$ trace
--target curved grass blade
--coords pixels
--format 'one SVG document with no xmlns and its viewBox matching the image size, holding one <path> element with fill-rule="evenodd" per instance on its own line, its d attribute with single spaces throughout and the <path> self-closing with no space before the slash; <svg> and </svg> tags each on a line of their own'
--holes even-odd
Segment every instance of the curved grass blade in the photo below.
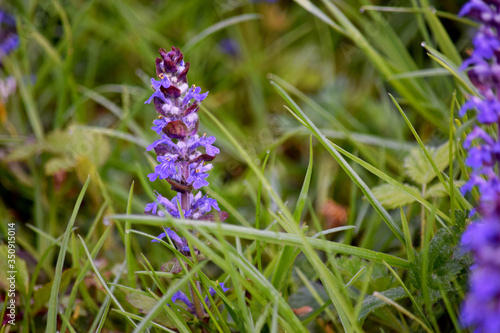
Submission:
<svg viewBox="0 0 500 333">
<path fill-rule="evenodd" d="M 451 73 L 458 81 L 469 93 L 479 97 L 479 94 L 476 87 L 471 83 L 469 78 L 458 68 L 458 66 L 449 59 L 443 54 L 438 51 L 425 43 L 422 43 L 422 45 L 428 52 L 429 57 L 430 57 Z"/>
<path fill-rule="evenodd" d="M 186 53 L 195 45 L 202 40 L 208 36 L 216 32 L 232 25 L 247 21 L 261 19 L 262 15 L 258 14 L 245 14 L 241 15 L 235 16 L 221 21 L 211 26 L 204 30 L 194 37 L 187 43 L 182 47 L 183 52 Z"/>
<path fill-rule="evenodd" d="M 355 256 L 377 262 L 385 261 L 390 264 L 397 267 L 405 268 L 409 268 L 409 261 L 387 254 L 353 246 L 314 238 L 279 232 L 260 230 L 235 225 L 223 224 L 217 225 L 217 230 L 215 230 L 213 222 L 194 220 L 152 217 L 152 216 L 116 214 L 109 216 L 109 218 L 118 221 L 122 221 L 129 220 L 134 223 L 139 224 L 155 226 L 166 226 L 170 225 L 175 227 L 182 226 L 185 228 L 195 229 L 212 233 L 218 232 L 225 236 L 239 237 L 245 239 L 258 240 L 274 244 L 289 245 L 299 247 L 304 247 L 306 243 L 316 250 L 321 250 L 330 253 L 336 253 Z"/>
</svg>

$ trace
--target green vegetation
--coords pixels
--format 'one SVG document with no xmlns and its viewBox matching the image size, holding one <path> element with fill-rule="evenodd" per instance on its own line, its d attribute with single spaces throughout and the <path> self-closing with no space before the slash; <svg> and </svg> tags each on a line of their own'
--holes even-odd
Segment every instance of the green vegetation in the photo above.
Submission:
<svg viewBox="0 0 500 333">
<path fill-rule="evenodd" d="M 472 122 L 457 115 L 465 94 L 475 94 L 475 88 L 458 68 L 470 44 L 469 29 L 475 27 L 473 22 L 456 16 L 461 4 L 444 1 L 371 2 L 364 0 L 303 0 L 254 3 L 243 1 L 118 1 L 15 0 L 3 9 L 16 15 L 20 48 L 2 59 L 1 79 L 14 75 L 18 88 L 0 107 L 0 240 L 0 290 L 7 291 L 7 223 L 16 223 L 16 285 L 17 317 L 15 326 L 2 326 L 0 333 L 7 332 L 369 332 L 468 332 L 457 322 L 472 258 L 459 247 L 460 236 L 469 221 L 467 216 L 476 198 L 462 195 L 459 188 L 469 176 L 461 143 Z M 200 132 L 215 136 L 221 151 L 210 174 L 208 192 L 230 216 L 222 223 L 145 216 L 144 206 L 155 199 L 154 190 L 171 197 L 175 194 L 166 181 L 149 182 L 147 176 L 156 164 L 156 156 L 144 148 L 156 139 L 150 125 L 157 115 L 151 105 L 143 105 L 152 92 L 150 84 L 158 48 L 180 47 L 191 66 L 188 79 L 210 93 L 200 109 Z M 163 226 L 173 227 L 201 252 L 197 258 L 186 258 L 167 240 L 151 244 Z M 198 292 L 197 283 L 204 293 L 196 295 L 208 312 L 207 321 L 201 321 L 170 299 L 177 290 Z M 216 291 L 208 307 L 203 299 L 211 286 Z M 190 269 L 179 269 L 179 262 L 186 262 Z M 224 293 L 218 282 L 231 289 Z M 228 39 L 236 48 L 228 50 Z"/>
</svg>

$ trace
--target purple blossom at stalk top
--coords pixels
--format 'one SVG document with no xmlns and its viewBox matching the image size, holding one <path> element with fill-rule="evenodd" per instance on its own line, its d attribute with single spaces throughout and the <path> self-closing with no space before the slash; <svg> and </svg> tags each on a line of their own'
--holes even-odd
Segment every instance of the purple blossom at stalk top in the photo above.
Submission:
<svg viewBox="0 0 500 333">
<path fill-rule="evenodd" d="M 158 164 L 148 178 L 152 182 L 158 179 L 166 180 L 177 193 L 175 197 L 169 200 L 158 193 L 155 201 L 146 205 L 145 213 L 162 217 L 168 214 L 175 218 L 182 218 L 198 220 L 219 221 L 225 220 L 228 216 L 227 212 L 220 211 L 216 200 L 203 195 L 201 191 L 192 192 L 210 184 L 207 180 L 213 165 L 209 163 L 221 151 L 213 145 L 215 137 L 198 134 L 199 122 L 198 112 L 200 103 L 207 97 L 208 92 L 203 93 L 201 88 L 194 85 L 190 87 L 186 78 L 191 64 L 183 61 L 183 55 L 178 48 L 172 47 L 171 51 L 159 50 L 160 56 L 156 60 L 156 73 L 159 80 L 151 78 L 151 86 L 154 91 L 144 104 L 153 104 L 158 114 L 158 119 L 154 120 L 151 128 L 160 138 L 147 147 L 148 151 L 155 150 Z M 164 228 L 164 232 L 156 238 L 161 239 L 168 235 L 177 249 L 185 255 L 189 255 L 189 248 L 185 239 L 180 237 L 170 228 Z"/>
<path fill-rule="evenodd" d="M 481 215 L 480 220 L 471 224 L 462 236 L 462 244 L 474 254 L 475 263 L 472 268 L 469 282 L 470 288 L 462 306 L 461 317 L 462 323 L 476 332 L 500 332 L 500 179 L 497 171 L 500 164 L 500 143 L 498 137 L 487 134 L 494 128 L 487 125 L 500 124 L 500 0 L 472 0 L 465 4 L 459 14 L 471 17 L 480 22 L 481 26 L 473 39 L 474 49 L 470 57 L 462 65 L 463 70 L 468 69 L 467 74 L 482 96 L 471 96 L 461 109 L 461 116 L 471 109 L 476 112 L 478 122 L 484 126 L 476 126 L 469 134 L 463 144 L 468 153 L 466 163 L 472 170 L 470 178 L 461 191 L 465 193 L 477 188 L 480 198 L 476 211 Z"/>
<path fill-rule="evenodd" d="M 16 22 L 14 17 L 0 9 L 0 64 L 3 57 L 7 55 L 19 47 L 20 40 L 18 35 L 16 31 Z"/>
</svg>

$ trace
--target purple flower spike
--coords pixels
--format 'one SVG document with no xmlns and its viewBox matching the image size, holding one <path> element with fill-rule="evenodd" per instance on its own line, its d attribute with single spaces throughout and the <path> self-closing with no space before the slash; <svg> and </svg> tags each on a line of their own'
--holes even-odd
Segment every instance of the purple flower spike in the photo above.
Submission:
<svg viewBox="0 0 500 333">
<path fill-rule="evenodd" d="M 200 103 L 208 96 L 208 92 L 202 93 L 200 87 L 193 86 L 189 88 L 186 75 L 190 65 L 184 62 L 183 56 L 179 49 L 175 48 L 168 52 L 163 49 L 159 49 L 160 57 L 156 61 L 157 74 L 160 80 L 151 79 L 151 86 L 155 90 L 145 104 L 153 102 L 159 118 L 154 120 L 151 128 L 160 138 L 147 147 L 147 151 L 155 150 L 159 164 L 155 167 L 154 172 L 148 174 L 149 181 L 153 182 L 159 179 L 169 182 L 173 190 L 180 193 L 171 202 L 159 196 L 155 203 L 148 204 L 145 211 L 155 215 L 163 216 L 165 210 L 172 216 L 177 218 L 181 216 L 176 203 L 181 203 L 184 218 L 201 219 L 205 216 L 211 220 L 215 220 L 214 216 L 209 215 L 212 209 L 219 211 L 216 200 L 203 197 L 200 192 L 194 197 L 191 193 L 193 189 L 198 190 L 210 183 L 206 180 L 213 165 L 204 163 L 214 159 L 221 151 L 213 145 L 216 139 L 212 136 L 198 135 L 199 119 L 198 113 Z M 220 219 L 227 218 L 227 213 L 221 212 Z M 159 205 L 165 209 L 158 209 Z"/>
<path fill-rule="evenodd" d="M 481 126 L 476 126 L 467 137 L 463 145 L 469 154 L 465 162 L 472 170 L 469 180 L 461 187 L 462 194 L 469 192 L 476 187 L 480 195 L 480 199 L 475 211 L 480 214 L 480 219 L 469 226 L 462 236 L 461 243 L 474 255 L 475 263 L 471 268 L 469 292 L 462 305 L 461 318 L 463 325 L 479 333 L 500 332 L 500 181 L 497 171 L 500 164 L 500 143 L 496 137 L 490 136 Z M 499 125 L 500 116 L 500 0 L 470 0 L 462 9 L 459 14 L 471 17 L 480 22 L 481 26 L 473 40 L 474 49 L 470 57 L 460 67 L 468 70 L 467 74 L 483 97 L 470 96 L 459 112 L 463 116 L 468 110 L 474 110 L 477 114 L 477 120 L 483 127 L 493 124 Z"/>
</svg>

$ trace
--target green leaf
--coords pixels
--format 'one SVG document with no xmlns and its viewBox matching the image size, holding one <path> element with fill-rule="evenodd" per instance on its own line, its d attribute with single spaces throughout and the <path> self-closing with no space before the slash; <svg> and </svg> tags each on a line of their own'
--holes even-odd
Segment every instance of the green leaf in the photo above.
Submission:
<svg viewBox="0 0 500 333">
<path fill-rule="evenodd" d="M 173 274 L 177 274 L 181 272 L 183 269 L 182 265 L 181 264 L 177 258 L 174 258 L 161 266 L 161 271 Z"/>
<path fill-rule="evenodd" d="M 434 197 L 443 197 L 448 195 L 447 191 L 444 187 L 442 183 L 438 183 L 431 186 L 426 190 L 425 194 L 425 198 Z M 458 187 L 462 186 L 465 182 L 463 181 L 454 181 L 454 185 L 458 186 Z"/>
<path fill-rule="evenodd" d="M 371 189 L 373 194 L 380 202 L 384 207 L 388 209 L 392 209 L 406 205 L 415 201 L 413 197 L 394 186 L 390 184 L 384 184 Z M 418 190 L 415 186 L 407 185 L 405 183 L 404 187 L 405 186 L 414 190 Z"/>
<path fill-rule="evenodd" d="M 44 167 L 45 174 L 48 176 L 52 176 L 57 173 L 61 171 L 67 171 L 75 167 L 76 163 L 75 159 L 69 156 L 66 156 L 62 157 L 54 157 L 48 160 Z"/>
<path fill-rule="evenodd" d="M 409 155 L 404 161 L 405 172 L 414 182 L 420 185 L 427 184 L 436 177 L 436 173 L 427 159 L 424 152 L 419 147 L 411 150 Z M 449 148 L 448 142 L 437 148 L 428 148 L 428 150 L 439 171 L 443 171 L 449 164 Z"/>
<path fill-rule="evenodd" d="M 364 300 L 358 318 L 359 321 L 363 322 L 368 315 L 372 312 L 384 306 L 388 305 L 387 303 L 380 299 L 372 295 L 368 295 Z M 400 299 L 408 297 L 405 291 L 402 287 L 395 287 L 379 293 L 393 301 L 396 301 Z"/>
<path fill-rule="evenodd" d="M 7 162 L 24 161 L 29 159 L 33 156 L 39 154 L 40 150 L 41 150 L 42 146 L 41 144 L 35 143 L 30 144 L 25 141 L 24 144 L 20 145 L 16 147 L 6 156 L 4 161 Z"/>
<path fill-rule="evenodd" d="M 53 284 L 54 281 L 50 281 L 50 282 L 46 284 L 39 289 L 35 291 L 33 295 L 34 303 L 31 307 L 33 315 L 37 313 L 46 305 L 50 298 Z M 72 268 L 66 270 L 62 273 L 59 288 L 59 292 L 64 292 L 71 281 L 72 278 L 78 270 L 77 268 Z"/>
<path fill-rule="evenodd" d="M 411 284 L 417 289 L 421 289 L 427 285 L 429 294 L 430 299 L 433 303 L 442 298 L 440 290 L 448 292 L 451 291 L 457 293 L 455 281 L 460 287 L 465 287 L 469 267 L 472 263 L 472 256 L 461 248 L 459 243 L 460 235 L 463 230 L 463 221 L 465 216 L 464 212 L 456 211 L 457 224 L 449 228 L 442 228 L 438 230 L 430 242 L 426 256 L 427 260 L 426 277 L 422 276 L 422 272 L 424 263 L 424 253 L 420 252 L 410 266 L 409 276 Z M 425 301 L 421 292 L 417 297 L 417 302 L 421 304 Z"/>
<path fill-rule="evenodd" d="M 23 259 L 16 255 L 15 261 L 15 270 L 17 271 L 16 278 L 16 289 L 21 292 L 23 296 L 27 294 L 28 287 L 29 283 L 29 275 L 26 263 Z M 0 290 L 9 291 L 9 282 L 7 279 L 11 274 L 7 272 L 14 270 L 8 266 L 9 264 L 8 259 L 12 259 L 8 257 L 8 252 L 9 248 L 6 244 L 0 245 Z"/>
<path fill-rule="evenodd" d="M 134 308 L 138 309 L 140 313 L 145 314 L 149 313 L 153 308 L 157 305 L 158 301 L 151 297 L 138 293 L 131 293 L 126 296 L 127 302 L 131 304 Z M 154 321 L 164 326 L 171 328 L 176 327 L 169 318 L 164 312 L 160 312 Z"/>
</svg>

